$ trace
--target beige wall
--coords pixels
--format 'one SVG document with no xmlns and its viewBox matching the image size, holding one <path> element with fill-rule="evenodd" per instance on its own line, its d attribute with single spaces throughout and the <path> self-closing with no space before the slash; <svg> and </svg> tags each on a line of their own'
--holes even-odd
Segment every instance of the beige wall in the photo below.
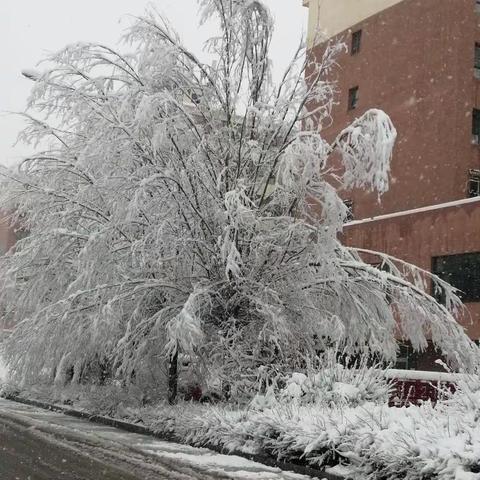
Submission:
<svg viewBox="0 0 480 480">
<path fill-rule="evenodd" d="M 310 46 L 321 41 L 323 39 L 315 36 L 319 30 L 329 38 L 343 31 L 367 18 L 404 0 L 303 0 L 303 4 L 309 7 L 308 41 Z"/>
</svg>

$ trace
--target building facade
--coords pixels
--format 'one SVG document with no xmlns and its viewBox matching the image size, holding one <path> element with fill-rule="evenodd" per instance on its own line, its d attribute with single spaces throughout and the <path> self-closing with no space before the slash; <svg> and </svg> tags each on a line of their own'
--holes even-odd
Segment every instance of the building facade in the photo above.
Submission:
<svg viewBox="0 0 480 480">
<path fill-rule="evenodd" d="M 339 66 L 332 75 L 338 86 L 339 97 L 332 113 L 334 123 L 323 132 L 327 138 L 332 138 L 349 123 L 370 108 L 380 108 L 390 115 L 398 133 L 392 164 L 390 190 L 378 201 L 377 194 L 354 190 L 341 193 L 351 207 L 353 220 L 345 226 L 345 242 L 350 245 L 385 252 L 434 272 L 461 290 L 466 312 L 460 319 L 473 339 L 480 340 L 480 1 L 472 0 L 303 0 L 309 10 L 309 55 L 319 55 L 328 41 L 341 40 L 347 44 L 348 52 L 337 59 Z M 407 367 L 433 368 L 432 360 L 438 355 L 432 350 L 405 362 Z"/>
</svg>

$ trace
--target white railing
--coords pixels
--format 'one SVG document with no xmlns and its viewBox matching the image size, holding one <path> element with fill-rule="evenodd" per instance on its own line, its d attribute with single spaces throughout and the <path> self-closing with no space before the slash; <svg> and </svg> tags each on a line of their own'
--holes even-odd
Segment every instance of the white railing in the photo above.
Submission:
<svg viewBox="0 0 480 480">
<path fill-rule="evenodd" d="M 468 379 L 469 375 L 465 374 L 442 372 L 412 370 L 388 369 L 383 373 L 387 379 L 433 382 L 442 382 L 455 383 L 462 379 Z"/>
</svg>

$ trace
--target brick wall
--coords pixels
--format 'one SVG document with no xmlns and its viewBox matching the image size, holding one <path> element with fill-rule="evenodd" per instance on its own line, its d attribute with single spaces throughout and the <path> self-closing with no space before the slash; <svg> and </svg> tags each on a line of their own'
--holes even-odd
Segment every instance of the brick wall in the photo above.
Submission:
<svg viewBox="0 0 480 480">
<path fill-rule="evenodd" d="M 474 60 L 475 42 L 480 40 L 478 25 L 480 17 L 475 11 L 475 0 L 405 0 L 363 21 L 340 34 L 348 45 L 351 40 L 351 32 L 362 29 L 361 49 L 357 55 L 344 54 L 339 59 L 339 67 L 333 75 L 338 83 L 339 101 L 333 111 L 334 124 L 323 132 L 327 138 L 334 138 L 338 131 L 369 108 L 379 107 L 390 115 L 398 131 L 398 138 L 392 165 L 392 182 L 390 190 L 378 204 L 376 194 L 367 194 L 359 191 L 343 192 L 343 196 L 354 201 L 353 212 L 357 219 L 465 198 L 467 193 L 468 169 L 480 168 L 480 147 L 472 144 L 472 108 L 480 105 L 479 90 L 480 81 L 474 77 Z M 359 86 L 359 101 L 356 109 L 347 112 L 348 90 L 354 86 Z M 310 54 L 320 54 L 325 46 L 320 44 L 313 48 Z"/>
<path fill-rule="evenodd" d="M 375 220 L 356 223 L 347 224 L 344 231 L 344 242 L 349 245 L 384 252 L 407 261 L 427 270 L 431 269 L 432 257 L 473 252 L 480 252 L 480 197 L 463 204 Z M 480 339 L 480 303 L 466 303 L 466 313 L 460 320 L 467 330 L 472 339 Z"/>
</svg>

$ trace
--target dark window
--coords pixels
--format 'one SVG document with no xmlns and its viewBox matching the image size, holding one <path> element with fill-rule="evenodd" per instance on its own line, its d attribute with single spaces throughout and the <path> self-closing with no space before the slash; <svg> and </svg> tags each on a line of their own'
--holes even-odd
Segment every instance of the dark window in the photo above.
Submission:
<svg viewBox="0 0 480 480">
<path fill-rule="evenodd" d="M 359 53 L 361 45 L 362 31 L 363 30 L 359 30 L 352 33 L 351 56 L 356 54 Z"/>
<path fill-rule="evenodd" d="M 432 272 L 459 290 L 460 298 L 465 302 L 476 302 L 480 301 L 480 252 L 469 253 L 436 257 L 432 258 Z M 436 298 L 441 301 L 441 295 L 434 293 Z"/>
<path fill-rule="evenodd" d="M 413 350 L 412 345 L 408 342 L 403 342 L 399 344 L 399 350 L 397 356 L 396 363 L 393 367 L 397 369 L 408 370 L 416 369 L 417 365 L 417 360 L 418 354 Z"/>
<path fill-rule="evenodd" d="M 478 109 L 473 109 L 472 116 L 472 134 L 474 143 L 479 143 L 480 135 L 480 110 Z"/>
<path fill-rule="evenodd" d="M 480 69 L 480 43 L 475 43 L 475 61 L 474 65 L 476 69 Z"/>
<path fill-rule="evenodd" d="M 356 108 L 358 103 L 358 97 L 359 87 L 357 86 L 350 89 L 349 88 L 348 105 L 348 110 L 351 110 Z M 478 113 L 479 127 L 479 135 L 480 133 L 480 110 L 478 110 L 479 114 Z"/>
<path fill-rule="evenodd" d="M 353 201 L 351 200 L 345 200 L 344 203 L 347 208 L 347 215 L 346 219 L 347 221 L 351 221 L 354 219 L 353 208 Z"/>
<path fill-rule="evenodd" d="M 480 196 L 480 170 L 471 169 L 470 171 L 469 169 L 468 191 L 468 197 L 471 198 Z"/>
</svg>

